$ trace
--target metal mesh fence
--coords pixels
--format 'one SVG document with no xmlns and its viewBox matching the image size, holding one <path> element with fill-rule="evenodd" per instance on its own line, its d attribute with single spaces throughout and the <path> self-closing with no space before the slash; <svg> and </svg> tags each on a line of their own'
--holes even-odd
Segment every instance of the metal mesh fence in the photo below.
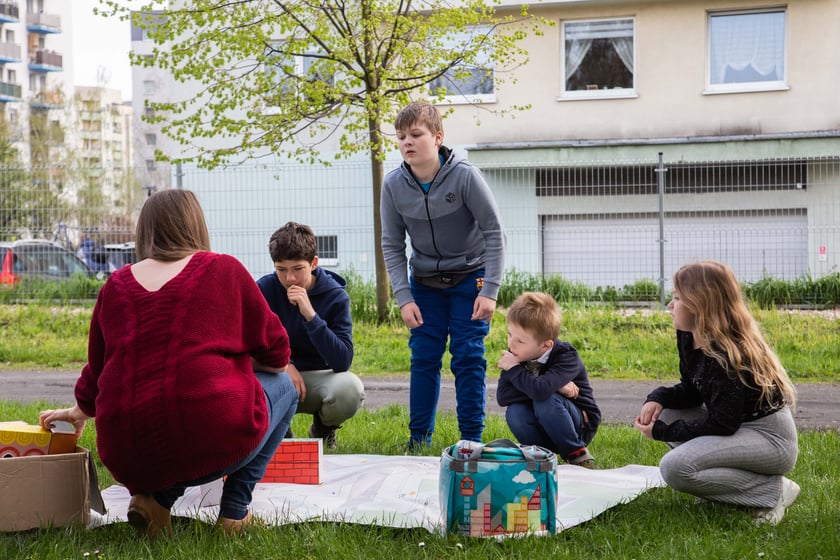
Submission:
<svg viewBox="0 0 840 560">
<path fill-rule="evenodd" d="M 621 287 L 641 281 L 662 282 L 668 288 L 671 275 L 682 263 L 701 258 L 715 258 L 730 264 L 743 282 L 769 277 L 788 280 L 809 276 L 819 277 L 839 271 L 840 257 L 840 158 L 805 158 L 750 161 L 670 161 L 653 157 L 650 161 L 581 163 L 560 165 L 499 163 L 481 169 L 498 202 L 508 239 L 507 270 L 532 274 L 555 275 L 594 287 Z M 266 245 L 273 230 L 290 220 L 310 224 L 319 238 L 322 265 L 340 270 L 351 270 L 368 279 L 373 277 L 375 247 L 370 169 L 368 162 L 340 162 L 328 167 L 297 164 L 251 164 L 210 171 L 187 167 L 172 169 L 171 185 L 196 191 L 205 211 L 214 250 L 237 256 L 256 278 L 273 269 Z M 100 243 L 131 241 L 135 218 L 147 193 L 139 178 L 144 170 L 98 169 L 80 171 L 83 180 L 51 170 L 3 169 L 0 178 L 0 241 L 31 238 L 49 239 L 75 250 L 86 236 Z M 399 163 L 388 161 L 386 172 Z"/>
</svg>

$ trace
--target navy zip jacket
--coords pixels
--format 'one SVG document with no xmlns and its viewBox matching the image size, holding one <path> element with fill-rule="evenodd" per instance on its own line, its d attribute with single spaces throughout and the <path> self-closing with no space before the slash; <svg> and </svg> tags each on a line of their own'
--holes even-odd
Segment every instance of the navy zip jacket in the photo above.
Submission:
<svg viewBox="0 0 840 560">
<path fill-rule="evenodd" d="M 331 369 L 337 372 L 348 371 L 352 362 L 354 351 L 349 297 L 346 291 L 346 282 L 339 274 L 316 266 L 312 273 L 315 278 L 314 286 L 307 293 L 316 315 L 311 321 L 305 321 L 298 308 L 289 301 L 286 290 L 273 272 L 260 278 L 257 283 L 272 311 L 277 315 L 288 332 L 291 350 L 291 362 L 301 371 Z"/>
<path fill-rule="evenodd" d="M 587 371 L 577 351 L 572 344 L 557 339 L 545 364 L 543 364 L 537 374 L 532 373 L 521 363 L 501 373 L 497 387 L 496 398 L 499 405 L 505 407 L 517 402 L 541 401 L 550 397 L 569 382 L 573 381 L 580 389 L 577 399 L 570 399 L 579 409 L 586 412 L 592 429 L 597 428 L 601 421 L 601 413 L 594 399 L 594 393 L 588 377 Z"/>
</svg>

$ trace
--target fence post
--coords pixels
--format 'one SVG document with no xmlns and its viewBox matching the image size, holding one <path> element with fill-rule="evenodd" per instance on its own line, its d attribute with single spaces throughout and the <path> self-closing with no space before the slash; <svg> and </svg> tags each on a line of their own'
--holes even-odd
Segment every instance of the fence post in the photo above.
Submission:
<svg viewBox="0 0 840 560">
<path fill-rule="evenodd" d="M 658 152 L 658 167 L 655 171 L 657 174 L 658 192 L 659 208 L 659 296 L 661 308 L 665 307 L 665 243 L 664 225 L 665 223 L 664 198 L 665 190 L 665 174 L 668 170 L 664 167 L 663 156 L 663 152 Z"/>
</svg>

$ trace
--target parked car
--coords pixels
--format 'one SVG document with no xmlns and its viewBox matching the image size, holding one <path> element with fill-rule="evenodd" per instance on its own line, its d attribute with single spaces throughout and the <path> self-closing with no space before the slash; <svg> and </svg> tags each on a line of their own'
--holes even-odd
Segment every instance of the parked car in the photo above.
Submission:
<svg viewBox="0 0 840 560">
<path fill-rule="evenodd" d="M 45 240 L 25 240 L 27 241 L 0 242 L 0 285 L 11 285 L 20 283 L 23 278 L 34 277 L 58 280 L 68 279 L 78 273 L 92 278 L 94 274 L 87 265 L 72 252 L 67 250 L 55 243 Z"/>
<path fill-rule="evenodd" d="M 108 244 L 103 246 L 104 251 L 107 256 L 107 261 L 111 264 L 112 272 L 128 264 L 134 264 L 138 261 L 135 251 L 135 242 L 126 242 L 128 243 Z"/>
</svg>

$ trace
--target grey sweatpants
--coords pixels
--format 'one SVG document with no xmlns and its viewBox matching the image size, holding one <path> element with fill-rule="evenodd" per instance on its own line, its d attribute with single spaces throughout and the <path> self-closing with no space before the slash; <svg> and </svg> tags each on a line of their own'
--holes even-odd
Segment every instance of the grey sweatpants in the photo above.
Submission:
<svg viewBox="0 0 840 560">
<path fill-rule="evenodd" d="M 676 490 L 714 501 L 757 508 L 772 508 L 780 500 L 782 476 L 794 467 L 798 453 L 798 437 L 792 414 L 789 407 L 765 417 L 744 424 L 731 436 L 703 436 L 684 442 L 667 442 L 673 449 L 660 460 L 660 473 L 667 484 Z M 681 418 L 688 420 L 708 414 L 703 406 L 684 410 L 664 409 L 658 418 L 667 424 Z"/>
<path fill-rule="evenodd" d="M 297 413 L 318 414 L 324 425 L 337 427 L 353 416 L 361 407 L 365 397 L 363 384 L 359 377 L 350 371 L 336 372 L 329 370 L 300 371 L 300 373 L 306 387 L 306 399 L 298 404 Z"/>
</svg>

